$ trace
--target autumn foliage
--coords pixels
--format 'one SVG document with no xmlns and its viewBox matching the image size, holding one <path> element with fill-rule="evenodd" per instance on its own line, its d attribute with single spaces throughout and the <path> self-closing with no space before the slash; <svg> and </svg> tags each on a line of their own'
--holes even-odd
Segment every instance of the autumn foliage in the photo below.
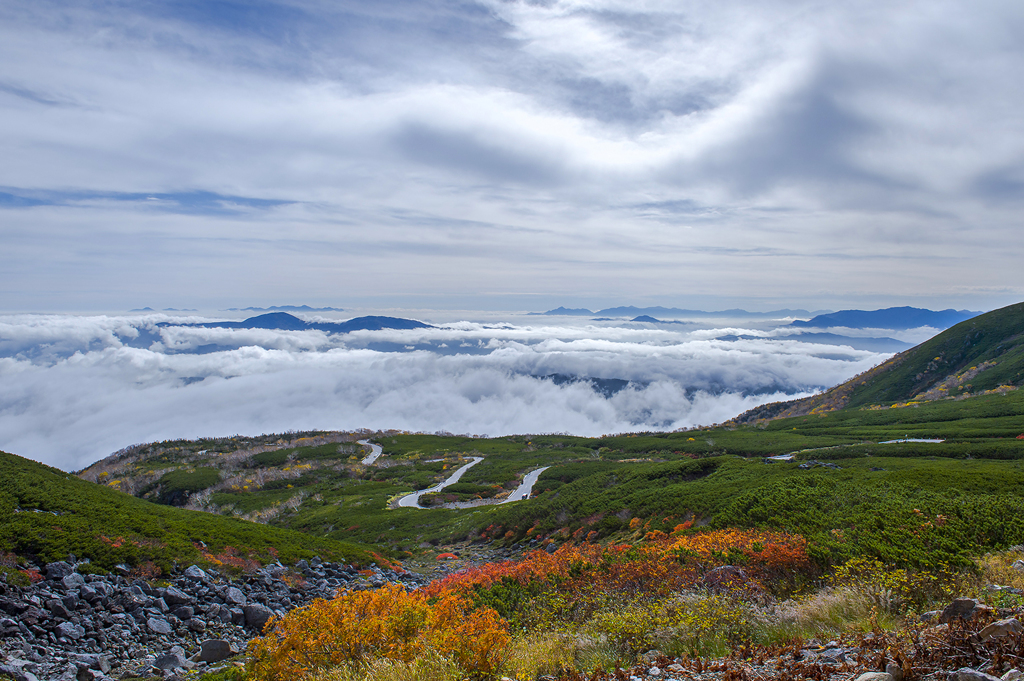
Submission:
<svg viewBox="0 0 1024 681">
<path fill-rule="evenodd" d="M 268 624 L 265 635 L 250 642 L 250 671 L 255 679 L 280 681 L 334 666 L 383 658 L 409 662 L 430 650 L 452 658 L 464 669 L 472 673 L 485 674 L 492 672 L 503 659 L 509 639 L 506 623 L 492 610 L 485 608 L 471 610 L 469 601 L 455 594 L 448 594 L 430 603 L 425 593 L 407 591 L 400 585 L 388 585 L 376 591 L 345 592 L 331 600 L 318 600 Z"/>
<path fill-rule="evenodd" d="M 464 593 L 507 581 L 522 585 L 542 581 L 557 582 L 560 591 L 567 592 L 589 589 L 634 594 L 641 593 L 661 595 L 697 584 L 708 570 L 724 564 L 741 564 L 754 580 L 779 580 L 806 573 L 813 568 L 806 551 L 806 540 L 799 536 L 780 532 L 730 529 L 674 537 L 640 545 L 566 544 L 553 553 L 534 551 L 523 561 L 493 563 L 460 571 L 430 584 L 425 591 L 434 596 L 452 592 Z"/>
<path fill-rule="evenodd" d="M 584 621 L 612 605 L 663 598 L 676 591 L 698 587 L 709 570 L 725 564 L 741 565 L 750 578 L 735 588 L 760 591 L 765 585 L 806 573 L 812 568 L 803 538 L 785 533 L 756 530 L 721 530 L 669 537 L 657 542 L 634 545 L 567 544 L 552 553 L 538 549 L 523 560 L 488 564 L 459 571 L 412 593 L 394 584 L 376 591 L 345 592 L 330 601 L 320 600 L 270 623 L 264 636 L 251 642 L 250 672 L 261 681 L 279 681 L 334 666 L 360 664 L 383 658 L 407 663 L 428 653 L 438 653 L 452 660 L 469 675 L 489 675 L 497 671 L 508 653 L 510 621 L 518 628 L 532 628 Z M 525 613 L 540 613 L 531 620 Z"/>
</svg>

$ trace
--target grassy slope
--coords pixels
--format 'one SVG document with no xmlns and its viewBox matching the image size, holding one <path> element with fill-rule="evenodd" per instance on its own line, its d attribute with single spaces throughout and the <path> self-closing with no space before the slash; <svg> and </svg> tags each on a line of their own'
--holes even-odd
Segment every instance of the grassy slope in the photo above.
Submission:
<svg viewBox="0 0 1024 681">
<path fill-rule="evenodd" d="M 46 561 L 65 559 L 71 553 L 108 569 L 121 562 L 137 565 L 145 561 L 153 561 L 165 569 L 175 562 L 205 562 L 195 543 L 203 541 L 214 555 L 234 546 L 258 558 L 272 559 L 273 549 L 286 562 L 313 555 L 365 562 L 373 559 L 369 551 L 358 546 L 209 514 L 161 506 L 90 483 L 63 472 L 11 454 L 0 452 L 0 549 Z"/>
<path fill-rule="evenodd" d="M 799 400 L 763 405 L 740 415 L 736 420 L 742 423 L 765 419 L 793 416 L 875 404 L 889 404 L 916 399 L 932 389 L 935 393 L 928 397 L 977 394 L 1004 386 L 1024 386 L 1024 303 L 1018 303 L 979 316 L 956 325 L 923 343 L 895 356 L 877 367 L 821 394 Z"/>
<path fill-rule="evenodd" d="M 1001 385 L 1024 385 L 1024 303 L 1018 303 L 962 322 L 896 357 L 891 369 L 868 384 L 855 390 L 848 405 L 852 407 L 911 399 L 944 378 L 990 361 L 996 362 L 995 366 L 981 372 L 971 381 L 974 392 L 996 388 Z"/>
<path fill-rule="evenodd" d="M 241 463 L 245 475 L 289 473 L 290 477 L 216 493 L 211 500 L 226 512 L 240 514 L 269 509 L 302 495 L 301 503 L 270 518 L 270 524 L 330 538 L 414 550 L 420 541 L 442 542 L 476 536 L 489 525 L 517 541 L 583 527 L 604 537 L 625 534 L 630 516 L 656 520 L 649 529 L 670 530 L 690 514 L 713 525 L 768 526 L 809 533 L 824 561 L 861 551 L 904 562 L 925 560 L 906 526 L 914 510 L 974 519 L 974 534 L 952 521 L 939 534 L 963 543 L 964 551 L 1022 541 L 1014 519 L 992 505 L 1016 509 L 1019 498 L 1014 488 L 994 484 L 991 471 L 1007 471 L 1008 479 L 1017 480 L 1017 462 L 1023 458 L 1024 390 L 954 401 L 944 400 L 899 408 L 851 409 L 760 424 L 674 433 L 654 433 L 586 438 L 553 435 L 483 439 L 383 433 L 374 439 L 384 446 L 383 468 L 363 468 L 349 450 L 337 444 L 292 448 L 261 454 Z M 388 509 L 388 502 L 396 496 L 433 484 L 469 453 L 486 457 L 462 479 L 466 495 L 492 484 L 513 485 L 523 472 L 547 464 L 536 491 L 541 495 L 530 502 L 468 510 Z M 799 457 L 838 460 L 844 471 L 801 471 L 794 465 L 765 466 L 758 457 L 800 451 Z M 153 455 L 160 465 L 205 466 L 227 457 L 215 455 L 208 464 L 190 458 L 178 462 L 155 446 Z M 905 437 L 950 438 L 946 444 L 877 444 Z M 946 458 L 995 458 L 976 470 Z M 916 546 L 904 559 L 892 553 L 901 541 Z M 949 545 L 939 553 L 950 560 L 960 554 Z M 869 472 L 871 466 L 887 468 L 883 475 Z M 972 508 L 988 509 L 979 517 Z"/>
</svg>

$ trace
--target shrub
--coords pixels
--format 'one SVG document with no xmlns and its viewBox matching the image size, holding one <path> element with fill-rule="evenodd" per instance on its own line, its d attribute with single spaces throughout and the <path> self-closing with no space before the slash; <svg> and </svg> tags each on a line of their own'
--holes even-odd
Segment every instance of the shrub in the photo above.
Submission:
<svg viewBox="0 0 1024 681">
<path fill-rule="evenodd" d="M 450 658 L 466 672 L 480 674 L 492 673 L 504 658 L 509 639 L 506 623 L 490 608 L 471 609 L 469 600 L 450 593 L 430 602 L 423 592 L 407 592 L 403 587 L 391 584 L 373 592 L 346 592 L 331 600 L 319 600 L 268 624 L 265 635 L 250 642 L 249 671 L 256 680 L 279 681 L 331 666 L 365 664 L 380 658 L 408 664 L 430 652 Z"/>
</svg>

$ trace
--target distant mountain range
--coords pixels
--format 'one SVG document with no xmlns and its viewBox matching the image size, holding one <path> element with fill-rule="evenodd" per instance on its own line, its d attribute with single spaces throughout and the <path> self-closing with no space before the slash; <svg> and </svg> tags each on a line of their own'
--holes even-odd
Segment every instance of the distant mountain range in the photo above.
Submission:
<svg viewBox="0 0 1024 681">
<path fill-rule="evenodd" d="M 900 330 L 927 326 L 939 329 L 944 329 L 976 316 L 981 312 L 948 309 L 937 311 L 906 306 L 869 311 L 862 310 L 824 311 L 811 312 L 801 309 L 782 309 L 763 312 L 753 312 L 742 309 L 732 309 L 716 311 L 693 310 L 658 306 L 652 307 L 621 306 L 599 310 L 595 312 L 585 308 L 569 308 L 561 307 L 541 313 L 528 313 L 532 315 L 565 316 L 598 316 L 602 318 L 628 318 L 632 321 L 655 323 L 669 323 L 662 318 L 731 318 L 776 319 L 790 317 L 812 317 L 806 321 L 798 319 L 789 324 L 794 327 L 815 328 L 843 327 L 850 328 L 876 328 Z"/>
<path fill-rule="evenodd" d="M 846 310 L 818 315 L 807 321 L 797 320 L 789 325 L 796 327 L 830 328 L 828 327 L 907 329 L 927 326 L 940 329 L 945 329 L 982 313 L 978 312 L 948 309 L 937 311 L 911 307 L 894 307 L 874 311 Z"/>
<path fill-rule="evenodd" d="M 344 308 L 324 307 L 315 308 L 307 305 L 285 305 L 281 306 L 272 306 L 264 308 L 255 307 L 237 308 L 228 308 L 227 311 L 265 312 L 273 312 L 277 311 L 292 312 L 343 312 Z"/>
<path fill-rule="evenodd" d="M 679 317 L 690 318 L 725 317 L 734 318 L 738 317 L 761 318 L 806 317 L 815 314 L 803 309 L 783 309 L 765 312 L 752 312 L 741 309 L 733 309 L 718 311 L 709 311 L 669 308 L 660 306 L 650 307 L 621 306 L 612 308 L 603 309 L 595 312 L 584 308 L 569 308 L 561 307 L 541 313 L 527 313 L 531 315 L 575 316 L 628 317 L 632 318 L 641 316 L 658 317 Z"/>
<path fill-rule="evenodd" d="M 319 330 L 330 334 L 350 332 L 360 330 L 404 329 L 433 328 L 429 325 L 415 320 L 380 316 L 370 316 L 355 318 L 344 322 L 332 323 L 321 323 L 307 322 L 286 312 L 274 312 L 249 318 L 242 321 L 222 321 L 182 325 L 170 322 L 163 322 L 157 326 L 188 326 L 209 328 L 258 329 L 289 330 Z"/>
</svg>

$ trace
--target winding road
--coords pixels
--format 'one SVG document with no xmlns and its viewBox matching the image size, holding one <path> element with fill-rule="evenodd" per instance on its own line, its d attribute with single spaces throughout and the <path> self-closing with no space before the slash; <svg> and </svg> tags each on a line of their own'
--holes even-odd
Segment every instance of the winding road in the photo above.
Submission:
<svg viewBox="0 0 1024 681">
<path fill-rule="evenodd" d="M 382 453 L 382 447 L 367 440 L 361 440 L 356 443 L 358 444 L 371 447 L 371 454 L 364 458 L 361 463 L 365 465 L 372 465 Z"/>
<path fill-rule="evenodd" d="M 503 504 L 521 500 L 528 499 L 532 493 L 533 487 L 542 473 L 551 466 L 546 466 L 530 472 L 524 477 L 523 481 L 518 488 L 511 493 L 507 498 L 499 502 Z"/>
<path fill-rule="evenodd" d="M 419 504 L 419 498 L 423 495 L 440 491 L 446 487 L 455 483 L 460 479 L 465 472 L 484 459 L 481 457 L 471 457 L 471 461 L 457 469 L 452 475 L 445 480 L 432 487 L 409 494 L 399 499 L 398 503 L 398 507 L 412 508 L 417 508 L 424 509 Z"/>
<path fill-rule="evenodd" d="M 509 496 L 502 500 L 480 499 L 470 501 L 449 503 L 429 508 L 470 508 L 485 505 L 503 504 L 528 499 L 532 493 L 533 488 L 541 474 L 551 466 L 547 466 L 528 472 L 522 482 Z M 409 494 L 400 498 L 397 503 L 397 507 L 427 509 L 419 504 L 420 495 L 437 492 L 458 481 L 466 471 L 481 461 L 483 457 L 473 457 L 471 462 L 462 466 L 446 479 L 433 487 Z"/>
</svg>

